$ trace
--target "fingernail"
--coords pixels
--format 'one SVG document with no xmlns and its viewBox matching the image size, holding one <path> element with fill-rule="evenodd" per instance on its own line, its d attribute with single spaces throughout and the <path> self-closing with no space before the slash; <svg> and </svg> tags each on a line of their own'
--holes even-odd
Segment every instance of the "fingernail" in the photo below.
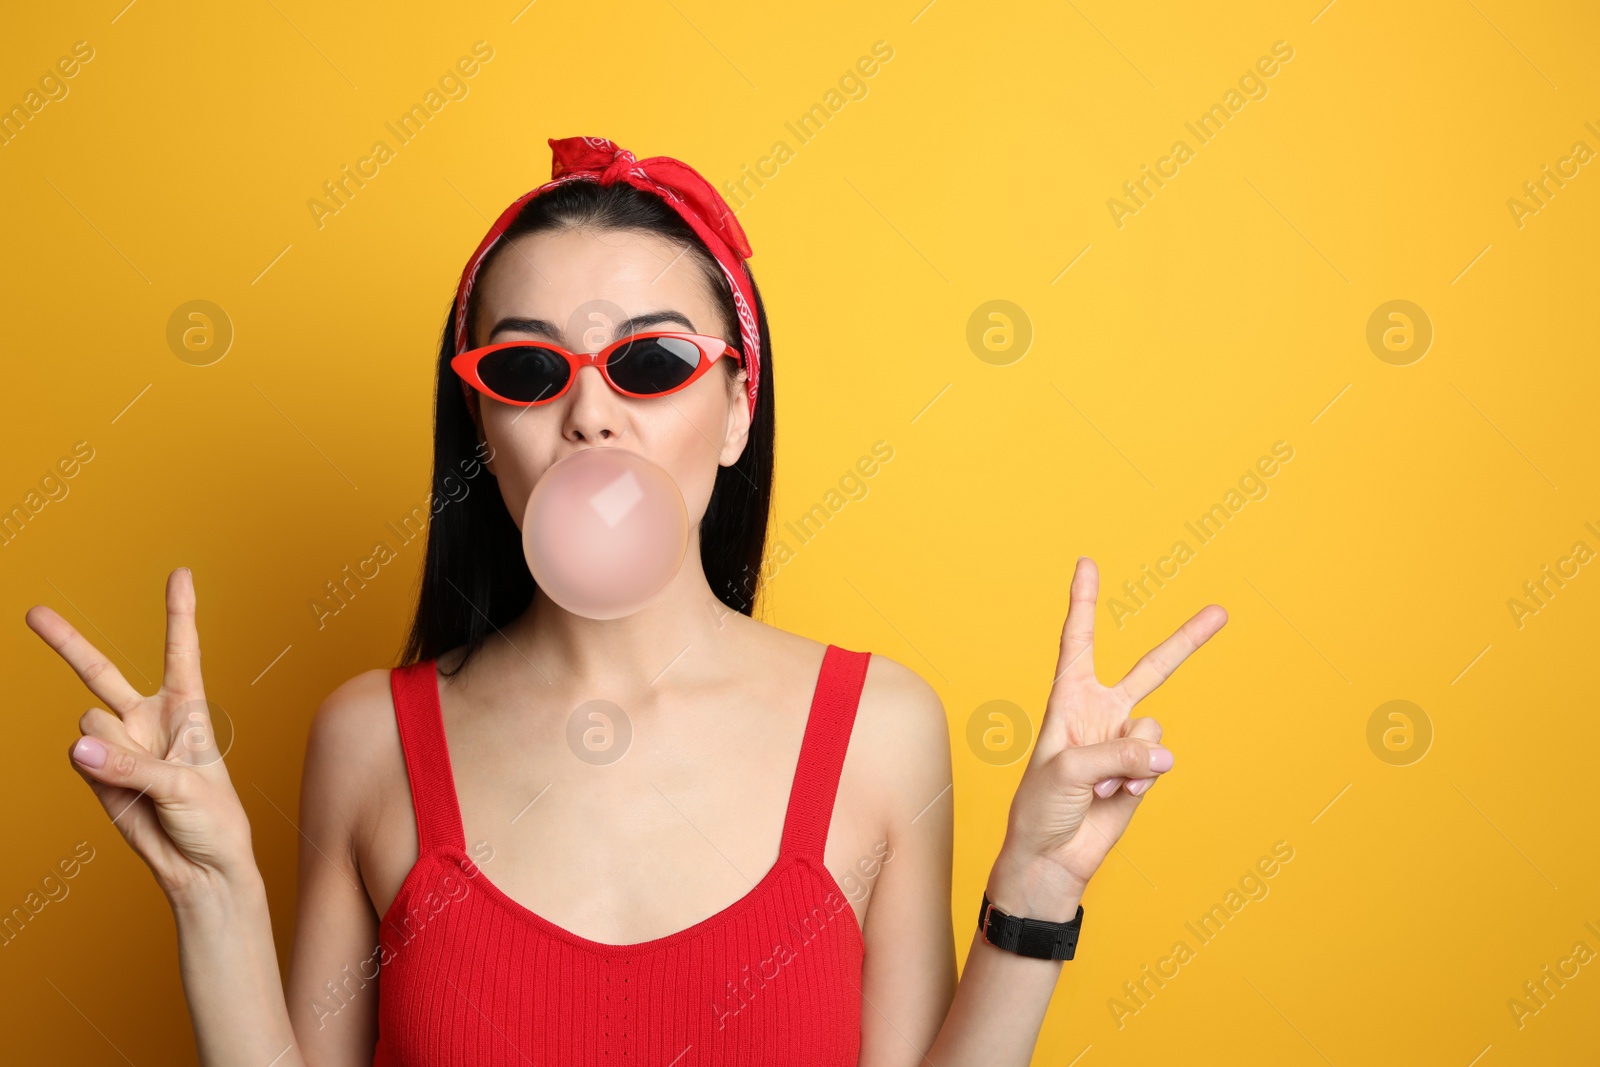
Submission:
<svg viewBox="0 0 1600 1067">
<path fill-rule="evenodd" d="M 1119 788 L 1123 780 L 1119 778 L 1110 778 L 1097 783 L 1094 788 L 1095 794 L 1102 798 L 1108 797 Z"/>
<path fill-rule="evenodd" d="M 1140 795 L 1147 789 L 1153 781 L 1153 779 L 1139 779 L 1128 782 L 1127 791 L 1133 795 Z"/>
<path fill-rule="evenodd" d="M 1171 769 L 1174 764 L 1174 757 L 1171 751 L 1158 745 L 1151 748 L 1149 766 L 1152 771 L 1159 772 L 1164 772 Z"/>
<path fill-rule="evenodd" d="M 72 750 L 72 757 L 89 768 L 100 768 L 106 762 L 107 754 L 107 747 L 97 739 L 84 735 L 74 746 Z"/>
</svg>

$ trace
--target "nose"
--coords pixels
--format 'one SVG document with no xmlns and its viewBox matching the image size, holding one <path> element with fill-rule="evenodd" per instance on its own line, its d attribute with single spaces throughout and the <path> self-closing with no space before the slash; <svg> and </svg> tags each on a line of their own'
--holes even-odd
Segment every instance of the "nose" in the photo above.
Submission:
<svg viewBox="0 0 1600 1067">
<path fill-rule="evenodd" d="M 621 403 L 623 398 L 612 389 L 596 366 L 581 367 L 567 394 L 563 426 L 563 436 L 570 441 L 584 441 L 592 443 L 617 438 L 622 420 Z"/>
</svg>

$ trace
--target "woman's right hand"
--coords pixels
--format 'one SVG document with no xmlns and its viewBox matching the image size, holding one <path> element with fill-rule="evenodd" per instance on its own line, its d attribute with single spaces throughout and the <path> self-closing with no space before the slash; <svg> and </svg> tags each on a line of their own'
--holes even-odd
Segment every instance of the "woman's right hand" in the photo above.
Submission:
<svg viewBox="0 0 1600 1067">
<path fill-rule="evenodd" d="M 26 624 L 69 664 L 92 693 L 110 709 L 90 708 L 78 721 L 82 736 L 69 748 L 70 763 L 87 782 L 123 836 L 142 857 L 175 908 L 217 889 L 240 885 L 257 876 L 248 819 L 222 761 L 202 683 L 192 575 L 187 567 L 171 573 L 166 584 L 167 625 L 163 683 L 156 695 L 144 696 L 132 687 L 109 660 L 55 611 L 40 604 L 27 612 Z"/>
</svg>

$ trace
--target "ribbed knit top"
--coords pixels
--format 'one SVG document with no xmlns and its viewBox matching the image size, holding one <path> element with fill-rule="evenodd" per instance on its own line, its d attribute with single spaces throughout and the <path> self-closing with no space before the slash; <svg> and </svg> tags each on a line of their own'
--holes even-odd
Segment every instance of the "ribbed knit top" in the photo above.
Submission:
<svg viewBox="0 0 1600 1067">
<path fill-rule="evenodd" d="M 417 820 L 420 853 L 380 926 L 379 1031 L 373 1067 L 723 1067 L 854 1067 L 859 1056 L 863 941 L 851 904 L 822 861 L 841 771 L 870 655 L 829 644 L 823 656 L 788 800 L 778 858 L 747 895 L 686 929 L 629 946 L 602 943 L 574 934 L 518 904 L 495 886 L 468 855 L 441 715 L 434 660 L 392 670 L 391 686 Z"/>
</svg>

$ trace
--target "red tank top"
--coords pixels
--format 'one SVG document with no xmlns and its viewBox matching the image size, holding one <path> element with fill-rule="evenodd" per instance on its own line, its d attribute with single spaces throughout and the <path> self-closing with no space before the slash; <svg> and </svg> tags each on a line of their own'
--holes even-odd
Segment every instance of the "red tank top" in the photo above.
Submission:
<svg viewBox="0 0 1600 1067">
<path fill-rule="evenodd" d="M 420 853 L 380 926 L 379 1033 L 373 1067 L 720 1067 L 724 1065 L 833 1067 L 858 1063 L 863 941 L 851 904 L 822 861 L 841 769 L 870 655 L 829 645 L 817 681 L 790 792 L 778 858 L 748 894 L 690 928 L 631 945 L 604 944 L 569 932 L 515 902 L 495 887 L 467 853 L 441 716 L 434 660 L 391 671 L 391 689 L 416 812 Z"/>
</svg>

